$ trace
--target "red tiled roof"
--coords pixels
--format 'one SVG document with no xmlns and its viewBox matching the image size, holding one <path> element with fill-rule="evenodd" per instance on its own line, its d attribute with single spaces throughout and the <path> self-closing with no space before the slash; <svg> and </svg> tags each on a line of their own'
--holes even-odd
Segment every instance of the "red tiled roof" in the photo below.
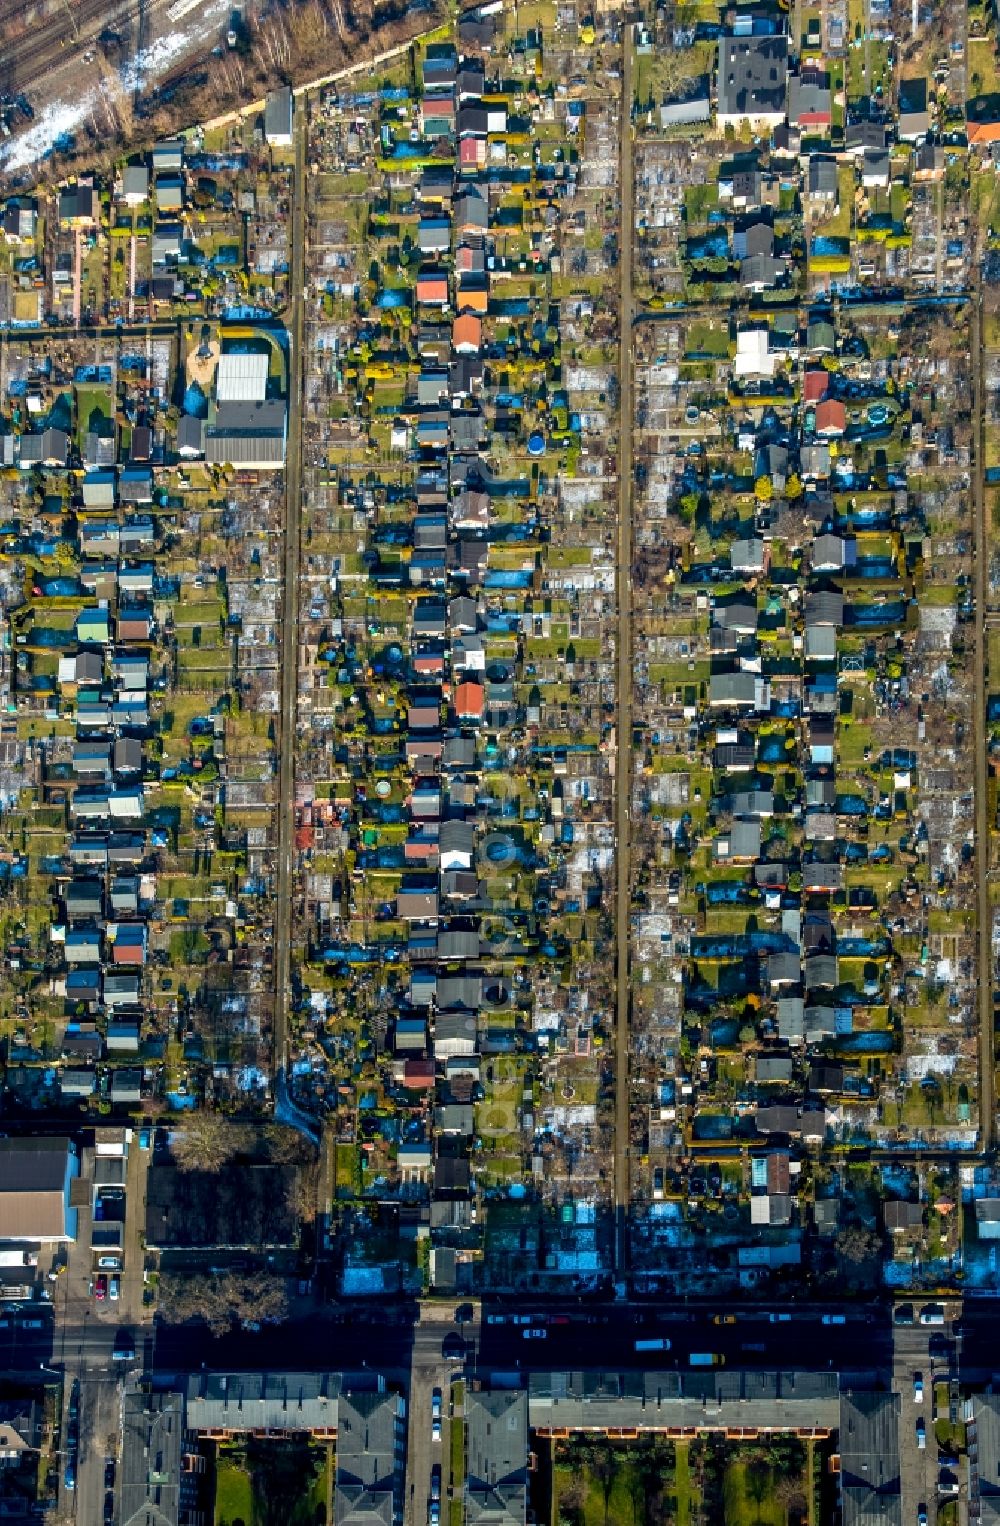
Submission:
<svg viewBox="0 0 1000 1526">
<path fill-rule="evenodd" d="M 803 400 L 806 404 L 820 401 L 827 393 L 829 386 L 829 375 L 824 369 L 818 369 L 805 372 L 803 390 Z"/>
<path fill-rule="evenodd" d="M 452 342 L 454 349 L 463 346 L 478 350 L 481 344 L 482 336 L 482 325 L 479 318 L 471 314 L 463 314 L 454 320 L 452 334 Z"/>
<path fill-rule="evenodd" d="M 485 699 L 483 687 L 479 684 L 469 681 L 465 681 L 457 686 L 455 694 L 455 708 L 457 714 L 478 717 L 483 715 Z"/>
<path fill-rule="evenodd" d="M 424 276 L 417 279 L 417 295 L 418 301 L 433 302 L 448 302 L 448 285 L 446 277 L 436 277 Z"/>
<path fill-rule="evenodd" d="M 835 433 L 842 433 L 846 426 L 846 410 L 843 403 L 835 399 L 826 399 L 817 406 L 815 428 L 818 433 L 830 432 Z"/>
</svg>

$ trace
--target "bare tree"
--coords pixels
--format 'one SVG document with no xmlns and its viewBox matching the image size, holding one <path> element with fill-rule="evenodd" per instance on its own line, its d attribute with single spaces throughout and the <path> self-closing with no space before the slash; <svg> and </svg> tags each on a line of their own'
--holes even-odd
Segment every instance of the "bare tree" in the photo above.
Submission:
<svg viewBox="0 0 1000 1526">
<path fill-rule="evenodd" d="M 216 1171 L 252 1142 L 251 1132 L 245 1127 L 228 1121 L 217 1113 L 200 1109 L 171 1137 L 171 1155 L 176 1166 L 183 1171 Z"/>
<path fill-rule="evenodd" d="M 227 1273 L 217 1277 L 165 1274 L 159 1282 L 160 1315 L 169 1323 L 181 1324 L 202 1319 L 214 1336 L 229 1332 L 234 1323 L 279 1323 L 288 1315 L 288 1300 L 284 1280 L 265 1272 L 245 1276 Z"/>
</svg>

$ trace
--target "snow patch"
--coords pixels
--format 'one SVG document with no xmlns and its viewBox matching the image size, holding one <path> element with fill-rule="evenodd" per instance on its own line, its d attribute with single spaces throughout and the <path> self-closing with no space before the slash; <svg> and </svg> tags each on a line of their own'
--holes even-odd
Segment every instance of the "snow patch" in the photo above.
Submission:
<svg viewBox="0 0 1000 1526">
<path fill-rule="evenodd" d="M 215 22 L 211 29 L 214 34 L 217 24 L 230 12 L 230 0 L 216 0 L 215 4 L 203 6 L 192 29 L 174 31 L 160 38 L 121 68 L 120 75 L 123 86 L 131 92 L 166 72 L 185 52 L 203 47 L 206 40 L 205 35 L 210 23 Z"/>
<path fill-rule="evenodd" d="M 188 28 L 176 30 L 157 40 L 119 70 L 122 87 L 129 92 L 147 88 L 170 69 L 187 53 L 203 52 L 217 37 L 218 27 L 231 11 L 231 0 L 216 0 L 200 7 L 199 13 Z M 103 86 L 89 90 L 83 97 L 72 102 L 57 101 L 44 108 L 26 131 L 0 144 L 0 170 L 14 172 L 30 168 L 51 153 L 61 137 L 77 130 L 100 101 Z"/>
<path fill-rule="evenodd" d="M 51 152 L 59 138 L 79 127 L 92 109 L 95 97 L 91 94 L 73 103 L 56 102 L 45 109 L 25 133 L 0 145 L 0 168 L 10 171 L 22 170 L 30 167 Z"/>
</svg>

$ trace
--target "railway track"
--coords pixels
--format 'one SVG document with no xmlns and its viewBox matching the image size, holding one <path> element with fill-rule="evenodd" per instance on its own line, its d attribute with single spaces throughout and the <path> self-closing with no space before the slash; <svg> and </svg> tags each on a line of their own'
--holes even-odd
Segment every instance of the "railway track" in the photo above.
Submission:
<svg viewBox="0 0 1000 1526">
<path fill-rule="evenodd" d="M 4 43 L 0 58 L 0 90 L 10 94 L 29 94 L 60 68 L 74 66 L 77 70 L 92 72 L 95 84 L 100 77 L 96 66 L 90 71 L 81 56 L 108 27 L 118 33 L 128 28 L 126 40 L 131 44 L 134 40 L 130 30 L 138 24 L 143 0 L 127 0 L 123 3 L 111 3 L 107 0 L 79 0 L 78 4 L 53 15 L 31 32 Z M 0 17 L 0 33 L 4 25 Z"/>
</svg>

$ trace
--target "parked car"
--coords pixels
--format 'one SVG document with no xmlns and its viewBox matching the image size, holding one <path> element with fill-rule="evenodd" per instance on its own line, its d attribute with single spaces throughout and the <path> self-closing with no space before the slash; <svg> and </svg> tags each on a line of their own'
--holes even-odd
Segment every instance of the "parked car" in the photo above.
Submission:
<svg viewBox="0 0 1000 1526">
<path fill-rule="evenodd" d="M 109 1297 L 111 1301 L 118 1301 L 120 1290 L 120 1280 L 118 1276 L 112 1276 L 109 1281 Z"/>
<path fill-rule="evenodd" d="M 106 1275 L 100 1273 L 95 1281 L 94 1287 L 95 1297 L 97 1301 L 101 1302 L 106 1299 L 108 1286 L 108 1279 Z"/>
<path fill-rule="evenodd" d="M 440 1420 L 442 1415 L 442 1393 L 440 1388 L 435 1387 L 432 1392 L 432 1418 Z"/>
<path fill-rule="evenodd" d="M 439 1501 L 441 1497 L 441 1468 L 440 1464 L 436 1464 L 432 1467 L 431 1474 L 431 1501 Z"/>
<path fill-rule="evenodd" d="M 896 1306 L 893 1313 L 893 1320 L 895 1324 L 902 1326 L 911 1326 L 914 1322 L 914 1314 L 913 1305 L 909 1303 L 904 1303 Z"/>
<path fill-rule="evenodd" d="M 918 1449 L 923 1450 L 926 1446 L 926 1426 L 923 1417 L 919 1417 L 916 1422 L 916 1440 Z"/>
<path fill-rule="evenodd" d="M 76 1485 L 75 1464 L 74 1460 L 70 1459 L 66 1465 L 64 1473 L 64 1484 L 66 1489 L 70 1491 L 74 1490 Z"/>
<path fill-rule="evenodd" d="M 442 1433 L 441 1423 L 440 1419 L 434 1418 L 432 1421 L 432 1442 L 438 1443 L 441 1441 Z"/>
<path fill-rule="evenodd" d="M 923 1402 L 924 1394 L 924 1389 L 922 1375 L 920 1372 L 915 1372 L 913 1376 L 913 1396 L 914 1402 L 919 1404 Z"/>
<path fill-rule="evenodd" d="M 547 1339 L 548 1332 L 543 1328 L 533 1327 L 522 1330 L 523 1338 L 527 1340 L 542 1340 Z"/>
</svg>

